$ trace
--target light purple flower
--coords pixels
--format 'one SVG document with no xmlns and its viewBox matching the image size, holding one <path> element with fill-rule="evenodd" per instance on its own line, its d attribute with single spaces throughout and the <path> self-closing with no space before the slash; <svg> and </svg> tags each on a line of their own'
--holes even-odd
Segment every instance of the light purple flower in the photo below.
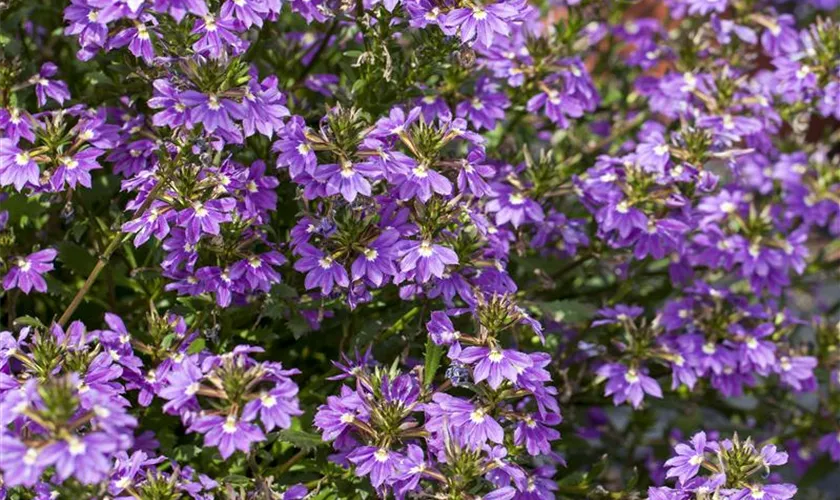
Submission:
<svg viewBox="0 0 840 500">
<path fill-rule="evenodd" d="M 47 284 L 43 277 L 44 274 L 54 269 L 53 262 L 57 255 L 57 251 L 53 249 L 46 249 L 31 254 L 26 257 L 18 257 L 14 262 L 13 266 L 3 279 L 3 286 L 5 290 L 9 290 L 13 288 L 18 288 L 28 295 L 33 288 L 37 291 L 43 293 L 47 291 Z"/>
<path fill-rule="evenodd" d="M 404 459 L 401 455 L 386 448 L 379 448 L 372 446 L 363 446 L 350 453 L 347 457 L 348 460 L 356 465 L 356 475 L 360 477 L 370 475 L 371 484 L 376 488 L 380 487 L 384 483 L 390 481 L 398 476 L 398 464 Z"/>
<path fill-rule="evenodd" d="M 697 475 L 701 466 L 705 460 L 705 453 L 707 449 L 706 432 L 699 432 L 692 437 L 691 442 L 691 446 L 681 443 L 677 444 L 675 448 L 676 456 L 669 459 L 664 465 L 668 469 L 666 477 L 677 477 L 681 484 L 685 484 L 689 480 Z"/>
<path fill-rule="evenodd" d="M 265 434 L 255 425 L 238 419 L 233 415 L 224 416 L 218 415 L 212 415 L 198 418 L 190 427 L 188 431 L 204 433 L 204 446 L 217 446 L 223 459 L 228 459 L 237 449 L 247 454 L 252 443 L 265 440 Z"/>
<path fill-rule="evenodd" d="M 482 380 L 487 380 L 491 388 L 496 389 L 501 385 L 504 380 L 508 380 L 512 383 L 516 383 L 518 376 L 533 364 L 528 355 L 511 349 L 502 349 L 498 347 L 489 348 L 487 347 L 469 346 L 459 353 L 457 360 L 466 364 L 474 364 L 473 371 L 474 382 L 479 384 Z"/>
<path fill-rule="evenodd" d="M 32 157 L 28 151 L 21 150 L 10 140 L 5 140 L 0 143 L 0 185 L 5 186 L 13 185 L 17 191 L 21 191 L 28 183 L 31 187 L 40 185 L 39 178 L 40 171 L 38 164 Z"/>
<path fill-rule="evenodd" d="M 616 406 L 628 400 L 635 409 L 641 406 L 645 393 L 658 399 L 663 397 L 659 384 L 652 378 L 636 369 L 630 368 L 618 363 L 614 363 L 605 365 L 598 369 L 598 376 L 607 379 L 605 396 L 613 396 L 613 401 Z"/>
<path fill-rule="evenodd" d="M 450 248 L 433 243 L 427 240 L 422 241 L 412 241 L 403 246 L 401 253 L 400 269 L 404 274 L 414 270 L 417 282 L 425 283 L 433 276 L 439 278 L 443 277 L 446 265 L 458 265 L 458 255 Z"/>
</svg>

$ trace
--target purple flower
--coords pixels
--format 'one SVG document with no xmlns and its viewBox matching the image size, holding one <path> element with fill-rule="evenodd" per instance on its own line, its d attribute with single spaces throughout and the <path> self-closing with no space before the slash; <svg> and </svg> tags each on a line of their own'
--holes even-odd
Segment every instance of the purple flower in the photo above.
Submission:
<svg viewBox="0 0 840 500">
<path fill-rule="evenodd" d="M 220 13 L 221 17 L 226 19 L 233 18 L 238 19 L 246 29 L 254 25 L 262 27 L 264 18 L 268 16 L 269 12 L 268 6 L 261 0 L 227 0 L 222 6 Z"/>
<path fill-rule="evenodd" d="M 538 203 L 521 193 L 506 185 L 501 184 L 497 184 L 493 186 L 496 197 L 489 201 L 486 206 L 487 211 L 495 214 L 495 223 L 500 226 L 509 222 L 516 228 L 526 222 L 533 222 L 538 223 L 543 221 L 545 217 L 544 211 Z"/>
<path fill-rule="evenodd" d="M 771 335 L 775 332 L 775 328 L 773 324 L 765 323 L 755 328 L 753 331 L 748 331 L 739 324 L 730 326 L 730 332 L 735 335 L 742 341 L 738 343 L 739 349 L 739 358 L 743 366 L 754 367 L 762 371 L 766 370 L 776 363 L 776 358 L 775 354 L 776 346 L 771 340 L 761 340 Z"/>
<path fill-rule="evenodd" d="M 281 276 L 273 267 L 280 266 L 287 262 L 285 257 L 277 251 L 271 251 L 266 253 L 249 257 L 248 259 L 239 261 L 233 265 L 234 272 L 243 277 L 252 290 L 260 290 L 264 292 L 270 291 L 272 284 L 281 282 Z"/>
<path fill-rule="evenodd" d="M 208 14 L 208 10 L 204 0 L 154 0 L 154 9 L 159 12 L 168 12 L 176 21 L 180 23 L 188 12 L 196 16 L 204 16 Z"/>
<path fill-rule="evenodd" d="M 425 459 L 423 449 L 415 444 L 409 444 L 406 450 L 406 454 L 400 462 L 398 466 L 398 474 L 395 481 L 394 488 L 398 495 L 404 496 L 409 493 L 417 490 L 420 482 L 427 470 L 432 470 L 431 464 Z"/>
<path fill-rule="evenodd" d="M 279 132 L 283 127 L 283 118 L 289 116 L 289 110 L 285 107 L 286 98 L 277 88 L 277 76 L 270 76 L 258 83 L 255 73 L 248 85 L 240 106 L 241 108 L 239 114 L 242 118 L 242 125 L 246 136 L 251 136 L 257 131 L 271 139 L 275 131 Z M 226 5 L 236 2 L 228 1 Z"/>
<path fill-rule="evenodd" d="M 457 183 L 458 189 L 462 192 L 468 192 L 477 197 L 481 197 L 494 194 L 493 188 L 484 179 L 492 177 L 495 173 L 495 169 L 490 165 L 481 163 L 485 160 L 485 154 L 482 148 L 473 148 L 461 162 L 461 167 L 458 174 Z"/>
<path fill-rule="evenodd" d="M 727 9 L 728 0 L 686 0 L 688 7 L 688 13 L 694 15 L 706 15 L 712 12 L 723 13 Z"/>
<path fill-rule="evenodd" d="M 379 448 L 372 446 L 363 446 L 350 453 L 347 457 L 349 461 L 356 465 L 356 475 L 360 477 L 370 475 L 371 483 L 376 489 L 386 482 L 389 482 L 398 476 L 398 465 L 404 457 L 386 448 Z"/>
<path fill-rule="evenodd" d="M 291 417 L 303 414 L 299 407 L 297 398 L 298 386 L 288 380 L 278 384 L 273 390 L 260 394 L 259 398 L 253 400 L 246 404 L 243 410 L 242 418 L 248 422 L 258 415 L 266 431 L 270 431 L 275 428 L 288 429 L 291 425 Z"/>
<path fill-rule="evenodd" d="M 229 18 L 216 18 L 211 14 L 207 14 L 201 19 L 196 21 L 192 33 L 202 35 L 193 45 L 193 49 L 197 52 L 205 54 L 214 59 L 220 59 L 226 52 L 228 46 L 235 55 L 244 51 L 247 45 L 236 33 L 242 30 L 242 25 L 239 21 Z"/>
<path fill-rule="evenodd" d="M 394 107 L 390 111 L 388 118 L 380 118 L 377 122 L 375 127 L 370 134 L 371 137 L 384 137 L 397 136 L 406 133 L 409 127 L 420 116 L 421 110 L 419 107 L 412 108 L 407 116 L 403 109 L 398 107 Z"/>
<path fill-rule="evenodd" d="M 634 231 L 647 231 L 649 223 L 647 217 L 643 212 L 627 203 L 625 200 L 617 200 L 606 205 L 600 210 L 596 216 L 603 232 L 617 231 L 620 237 L 624 239 L 628 239 Z"/>
<path fill-rule="evenodd" d="M 820 438 L 818 445 L 819 450 L 829 454 L 832 460 L 836 462 L 840 462 L 840 431 L 827 434 Z"/>
<path fill-rule="evenodd" d="M 142 58 L 148 64 L 152 64 L 155 55 L 152 40 L 158 36 L 154 30 L 150 30 L 143 21 L 135 20 L 133 27 L 123 30 L 110 39 L 108 46 L 111 48 L 117 48 L 129 45 L 129 50 L 134 56 Z"/>
<path fill-rule="evenodd" d="M 302 257 L 294 265 L 295 270 L 302 272 L 306 272 L 305 285 L 307 289 L 319 287 L 326 296 L 331 293 L 335 285 L 345 288 L 349 287 L 349 277 L 344 267 L 330 256 L 326 255 L 320 250 L 307 244 L 301 246 L 298 250 Z"/>
<path fill-rule="evenodd" d="M 446 265 L 458 265 L 458 255 L 451 249 L 427 240 L 421 241 L 411 241 L 404 245 L 401 251 L 400 269 L 403 274 L 414 270 L 417 282 L 425 283 L 433 276 L 439 278 L 443 277 Z"/>
<path fill-rule="evenodd" d="M 244 272 L 243 268 L 238 266 L 233 268 L 221 268 L 214 266 L 209 266 L 199 269 L 196 273 L 196 277 L 200 279 L 204 290 L 215 294 L 217 305 L 223 308 L 228 307 L 232 300 L 233 294 L 238 292 L 240 287 L 238 281 Z"/>
<path fill-rule="evenodd" d="M 366 248 L 362 252 L 351 265 L 352 277 L 354 281 L 365 278 L 378 287 L 382 285 L 386 278 L 397 275 L 398 271 L 395 264 L 398 254 L 396 248 L 400 235 L 398 231 L 391 229 L 385 231 Z"/>
<path fill-rule="evenodd" d="M 181 98 L 180 92 L 166 79 L 158 79 L 153 82 L 154 92 L 154 96 L 148 100 L 148 107 L 155 109 L 163 109 L 152 117 L 154 125 L 158 127 L 167 126 L 174 128 L 183 125 L 188 121 L 189 117 L 187 105 Z"/>
<path fill-rule="evenodd" d="M 345 161 L 340 164 L 319 165 L 314 174 L 314 179 L 326 183 L 326 194 L 331 195 L 340 194 L 349 202 L 353 202 L 358 194 L 371 197 L 371 185 L 367 178 L 376 178 L 380 173 L 378 168 L 373 163 L 353 163 L 349 161 Z"/>
<path fill-rule="evenodd" d="M 758 484 L 742 489 L 728 498 L 732 500 L 788 500 L 794 498 L 797 491 L 796 485 L 788 484 L 771 484 L 763 485 Z"/>
<path fill-rule="evenodd" d="M 835 81 L 830 83 L 823 89 L 824 93 L 818 107 L 819 111 L 823 116 L 830 117 L 832 116 L 837 119 L 840 119 L 840 81 Z"/>
<path fill-rule="evenodd" d="M 22 150 L 8 140 L 5 140 L 0 143 L 0 185 L 4 186 L 13 185 L 17 191 L 21 191 L 25 185 L 35 186 L 39 186 L 39 176 L 40 172 L 38 164 L 27 151 Z"/>
<path fill-rule="evenodd" d="M 525 445 L 527 451 L 531 456 L 548 455 L 551 453 L 551 442 L 560 438 L 560 433 L 552 427 L 560 424 L 561 418 L 558 414 L 552 413 L 548 413 L 543 416 L 536 414 L 527 414 L 517 425 L 514 435 L 514 441 L 517 446 Z"/>
<path fill-rule="evenodd" d="M 362 421 L 367 420 L 366 410 L 358 393 L 346 386 L 342 386 L 340 396 L 328 396 L 325 404 L 320 406 L 314 418 L 314 425 L 322 431 L 322 439 L 326 441 L 332 441 L 338 438 L 354 427 L 352 423 L 358 419 Z"/>
<path fill-rule="evenodd" d="M 457 360 L 466 364 L 476 364 L 473 368 L 473 376 L 475 384 L 487 379 L 491 388 L 497 389 L 505 379 L 515 384 L 519 374 L 533 364 L 529 356 L 518 351 L 506 349 L 471 346 L 459 353 Z"/>
<path fill-rule="evenodd" d="M 591 326 L 595 327 L 610 324 L 620 324 L 624 322 L 633 321 L 644 313 L 644 309 L 638 306 L 630 306 L 622 304 L 617 304 L 616 306 L 603 308 L 597 311 L 597 315 L 601 318 L 593 321 Z"/>
<path fill-rule="evenodd" d="M 408 200 L 416 196 L 421 201 L 426 202 L 431 198 L 433 193 L 435 193 L 445 196 L 451 195 L 452 189 L 452 184 L 447 178 L 436 171 L 430 168 L 424 163 L 414 163 L 414 166 L 406 173 L 400 175 L 396 182 L 399 186 L 399 197 L 403 200 Z"/>
<path fill-rule="evenodd" d="M 54 269 L 53 261 L 57 255 L 57 251 L 53 249 L 46 249 L 33 253 L 26 257 L 18 257 L 14 262 L 14 264 L 3 280 L 3 286 L 5 290 L 9 290 L 13 288 L 18 288 L 28 295 L 33 288 L 37 291 L 43 293 L 47 291 L 47 284 L 43 277 L 44 274 Z"/>
<path fill-rule="evenodd" d="M 38 75 L 33 76 L 30 80 L 35 86 L 37 101 L 39 107 L 43 107 L 46 103 L 48 97 L 53 99 L 61 104 L 70 99 L 70 94 L 66 84 L 58 80 L 50 80 L 58 71 L 57 65 L 51 63 L 44 63 L 41 67 Z"/>
<path fill-rule="evenodd" d="M 2 155 L 2 151 L 13 144 L 17 144 L 22 137 L 31 142 L 35 143 L 35 137 L 31 124 L 32 116 L 16 107 L 0 108 L 0 130 L 4 131 L 7 137 L 11 142 L 5 141 L 0 144 L 0 155 Z"/>
<path fill-rule="evenodd" d="M 189 431 L 203 433 L 205 446 L 217 446 L 223 459 L 228 459 L 237 449 L 247 454 L 252 443 L 265 440 L 265 434 L 255 425 L 238 419 L 233 415 L 224 416 L 218 415 L 200 417 L 190 426 Z"/>
<path fill-rule="evenodd" d="M 84 187 L 91 188 L 91 178 L 90 171 L 102 168 L 96 159 L 104 153 L 104 151 L 96 148 L 88 148 L 79 152 L 72 156 L 64 156 L 59 158 L 59 164 L 50 180 L 50 183 L 54 190 L 60 190 L 64 188 L 65 184 L 71 188 L 75 188 L 78 184 Z"/>
<path fill-rule="evenodd" d="M 431 315 L 430 321 L 426 323 L 426 327 L 433 342 L 438 345 L 450 345 L 455 342 L 460 338 L 460 333 L 454 327 L 448 315 L 442 311 L 434 311 Z"/>
<path fill-rule="evenodd" d="M 136 233 L 134 240 L 134 246 L 138 247 L 144 244 L 153 234 L 158 240 L 162 240 L 170 233 L 170 227 L 169 222 L 175 214 L 164 202 L 158 201 L 154 201 L 148 209 L 139 217 L 123 224 L 122 231 L 126 233 Z"/>
<path fill-rule="evenodd" d="M 305 135 L 306 127 L 301 117 L 295 115 L 278 134 L 278 140 L 273 145 L 272 150 L 279 153 L 277 160 L 277 167 L 288 167 L 293 180 L 306 172 L 313 175 L 317 161 L 316 155 Z"/>
<path fill-rule="evenodd" d="M 504 439 L 504 432 L 500 424 L 487 413 L 487 409 L 483 407 L 477 407 L 469 401 L 442 393 L 436 393 L 433 397 L 434 405 L 427 405 L 425 410 L 432 417 L 426 426 L 428 430 L 441 431 L 445 429 L 463 445 L 475 449 L 483 447 L 488 440 L 498 444 L 502 443 Z"/>
<path fill-rule="evenodd" d="M 236 137 L 240 136 L 239 128 L 234 124 L 232 117 L 242 118 L 240 108 L 233 100 L 219 97 L 213 94 L 208 95 L 192 90 L 188 90 L 180 94 L 181 102 L 189 108 L 189 124 L 194 126 L 202 125 L 208 133 L 213 133 L 218 129 Z"/>
<path fill-rule="evenodd" d="M 77 55 L 81 60 L 88 60 L 92 58 L 98 49 L 104 46 L 108 37 L 108 29 L 105 23 L 101 22 L 99 10 L 91 6 L 87 0 L 72 0 L 70 5 L 64 9 L 64 18 L 68 23 L 64 34 L 77 36 L 81 48 Z"/>
<path fill-rule="evenodd" d="M 469 101 L 464 101 L 458 104 L 456 111 L 457 116 L 463 118 L 467 118 L 477 130 L 482 127 L 491 130 L 495 127 L 497 122 L 505 118 L 505 109 L 510 106 L 510 102 L 505 94 L 497 91 L 497 85 L 491 82 L 488 78 L 481 77 L 476 84 L 475 96 Z"/>
<path fill-rule="evenodd" d="M 205 203 L 196 200 L 190 207 L 181 211 L 178 215 L 178 224 L 186 230 L 187 240 L 194 244 L 198 242 L 201 237 L 202 233 L 213 235 L 219 235 L 221 222 L 230 222 L 231 218 L 230 212 L 235 208 L 235 200 L 231 198 L 223 198 L 221 199 L 211 200 Z"/>
<path fill-rule="evenodd" d="M 779 375 L 781 382 L 791 387 L 797 391 L 809 391 L 816 389 L 816 381 L 814 371 L 817 368 L 818 362 L 816 358 L 809 356 L 781 356 L 774 368 Z"/>
<path fill-rule="evenodd" d="M 159 390 L 158 396 L 169 401 L 163 406 L 164 411 L 171 412 L 180 412 L 185 409 L 194 409 L 198 407 L 198 403 L 196 395 L 200 389 L 204 374 L 194 358 L 191 356 L 187 357 L 171 371 L 170 371 L 165 380 L 165 385 Z"/>
<path fill-rule="evenodd" d="M 605 364 L 597 370 L 598 376 L 607 379 L 605 396 L 613 396 L 615 406 L 629 400 L 635 409 L 640 406 L 645 394 L 658 398 L 663 397 L 659 384 L 652 378 L 636 369 L 630 368 L 618 363 Z"/>
<path fill-rule="evenodd" d="M 4 431 L 0 436 L 3 451 L 0 455 L 0 469 L 4 474 L 4 481 L 7 486 L 25 486 L 30 487 L 39 481 L 41 475 L 47 466 L 42 460 L 40 456 L 41 451 L 36 448 L 31 448 L 27 446 L 13 436 L 8 434 Z"/>
<path fill-rule="evenodd" d="M 510 23 L 519 17 L 524 9 L 524 4 L 499 2 L 488 5 L 475 4 L 475 6 L 455 9 L 446 14 L 441 26 L 447 34 L 453 35 L 458 33 L 463 43 L 471 43 L 475 41 L 488 48 L 492 46 L 494 38 L 496 34 L 506 37 L 510 35 Z"/>
<path fill-rule="evenodd" d="M 701 466 L 705 460 L 705 452 L 707 448 L 706 436 L 705 432 L 699 432 L 692 437 L 691 442 L 691 446 L 681 443 L 676 445 L 675 449 L 677 456 L 671 458 L 664 465 L 668 469 L 666 477 L 677 477 L 681 484 L 685 484 L 689 480 L 697 475 Z"/>
<path fill-rule="evenodd" d="M 800 39 L 797 31 L 794 17 L 788 14 L 784 14 L 769 20 L 770 24 L 761 35 L 761 45 L 770 57 L 777 57 L 797 52 L 800 48 Z"/>
<path fill-rule="evenodd" d="M 83 484 L 92 484 L 103 480 L 110 473 L 112 464 L 111 455 L 118 450 L 118 441 L 111 436 L 102 432 L 93 432 L 82 436 L 70 436 L 46 446 L 39 454 L 38 461 L 41 466 L 54 466 L 56 471 L 56 478 L 61 482 L 72 476 Z"/>
</svg>

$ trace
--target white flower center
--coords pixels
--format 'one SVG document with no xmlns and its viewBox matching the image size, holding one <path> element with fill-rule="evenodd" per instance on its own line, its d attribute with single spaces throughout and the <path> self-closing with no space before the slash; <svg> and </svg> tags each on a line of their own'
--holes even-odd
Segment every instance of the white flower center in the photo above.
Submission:
<svg viewBox="0 0 840 500">
<path fill-rule="evenodd" d="M 351 162 L 343 162 L 341 166 L 340 175 L 345 178 L 351 178 L 355 173 L 353 166 Z"/>
<path fill-rule="evenodd" d="M 30 160 L 30 155 L 26 152 L 20 152 L 15 155 L 15 163 L 19 166 L 24 166 L 28 164 Z"/>
<path fill-rule="evenodd" d="M 433 252 L 431 243 L 428 241 L 423 241 L 420 246 L 418 250 L 418 253 L 423 257 L 428 257 L 432 256 Z"/>
<path fill-rule="evenodd" d="M 85 443 L 81 440 L 75 437 L 71 437 L 67 439 L 68 445 L 68 449 L 71 455 L 76 456 L 80 455 L 85 453 L 86 449 Z"/>
<path fill-rule="evenodd" d="M 33 448 L 29 448 L 22 459 L 25 465 L 29 466 L 33 465 L 36 461 L 38 457 L 38 451 Z"/>
<path fill-rule="evenodd" d="M 267 408 L 271 408 L 274 407 L 277 403 L 277 398 L 270 394 L 265 394 L 261 396 L 261 401 L 263 406 Z"/>
<path fill-rule="evenodd" d="M 236 420 L 234 416 L 228 416 L 228 417 L 223 425 L 223 430 L 225 433 L 232 434 L 237 431 Z"/>
<path fill-rule="evenodd" d="M 217 27 L 215 20 L 215 19 L 212 15 L 208 15 L 204 17 L 205 24 L 205 28 L 207 32 L 212 32 L 216 31 Z"/>
<path fill-rule="evenodd" d="M 509 201 L 511 205 L 517 206 L 521 205 L 525 202 L 525 198 L 520 194 L 518 193 L 513 193 L 509 195 Z"/>
<path fill-rule="evenodd" d="M 470 421 L 476 424 L 482 424 L 486 419 L 486 412 L 480 408 L 475 410 L 470 413 Z"/>
</svg>

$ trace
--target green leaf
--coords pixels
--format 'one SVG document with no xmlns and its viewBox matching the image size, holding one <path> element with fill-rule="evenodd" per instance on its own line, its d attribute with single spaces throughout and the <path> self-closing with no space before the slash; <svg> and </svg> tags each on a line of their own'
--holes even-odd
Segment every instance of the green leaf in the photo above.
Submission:
<svg viewBox="0 0 840 500">
<path fill-rule="evenodd" d="M 199 337 L 193 342 L 191 344 L 188 349 L 188 354 L 196 354 L 200 352 L 205 349 L 206 342 L 204 338 Z"/>
<path fill-rule="evenodd" d="M 279 432 L 278 437 L 279 440 L 290 444 L 304 451 L 311 451 L 326 444 L 317 434 L 307 432 L 298 430 L 287 429 Z"/>
<path fill-rule="evenodd" d="M 270 296 L 280 298 L 297 298 L 298 296 L 297 290 L 290 286 L 284 283 L 280 283 L 273 286 L 270 292 Z"/>
<path fill-rule="evenodd" d="M 424 386 L 429 387 L 433 380 L 440 365 L 441 359 L 443 352 L 443 347 L 436 344 L 432 341 L 431 337 L 428 337 L 426 344 L 424 374 Z"/>
<path fill-rule="evenodd" d="M 14 320 L 15 325 L 19 325 L 33 327 L 43 329 L 47 329 L 39 319 L 29 316 L 22 316 L 18 317 Z"/>
<path fill-rule="evenodd" d="M 8 211 L 9 215 L 9 226 L 25 227 L 30 222 L 40 217 L 45 211 L 49 204 L 42 200 L 42 197 L 37 195 L 33 196 L 28 196 L 17 193 L 10 196 L 5 200 L 0 203 L 0 210 Z"/>
<path fill-rule="evenodd" d="M 77 244 L 67 241 L 58 245 L 59 253 L 58 257 L 64 265 L 73 270 L 77 276 L 87 276 L 96 264 L 96 258 L 85 249 Z"/>
<path fill-rule="evenodd" d="M 540 308 L 546 316 L 557 322 L 576 323 L 587 321 L 593 317 L 597 309 L 590 304 L 573 300 L 557 300 L 559 301 L 544 302 L 539 304 Z"/>
<path fill-rule="evenodd" d="M 287 322 L 287 325 L 293 334 L 296 341 L 301 338 L 307 334 L 312 331 L 310 326 L 306 319 L 301 316 L 295 316 Z"/>
<path fill-rule="evenodd" d="M 253 483 L 252 479 L 246 476 L 237 474 L 232 474 L 225 477 L 222 481 L 225 484 L 236 486 L 241 486 L 248 487 Z"/>
</svg>

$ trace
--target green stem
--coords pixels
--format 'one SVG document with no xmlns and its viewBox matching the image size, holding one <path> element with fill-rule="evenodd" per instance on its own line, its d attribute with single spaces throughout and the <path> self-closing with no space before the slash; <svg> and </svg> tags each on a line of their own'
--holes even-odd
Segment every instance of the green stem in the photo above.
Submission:
<svg viewBox="0 0 840 500">
<path fill-rule="evenodd" d="M 109 244 L 99 257 L 96 264 L 82 286 L 78 291 L 57 322 L 58 325 L 63 327 L 69 320 L 109 261 L 111 256 L 121 244 L 123 240 L 123 235 L 119 229 L 113 234 Z M 151 205 L 165 184 L 164 180 L 160 180 L 149 193 L 146 199 L 136 213 L 136 217 L 141 217 Z"/>
</svg>

